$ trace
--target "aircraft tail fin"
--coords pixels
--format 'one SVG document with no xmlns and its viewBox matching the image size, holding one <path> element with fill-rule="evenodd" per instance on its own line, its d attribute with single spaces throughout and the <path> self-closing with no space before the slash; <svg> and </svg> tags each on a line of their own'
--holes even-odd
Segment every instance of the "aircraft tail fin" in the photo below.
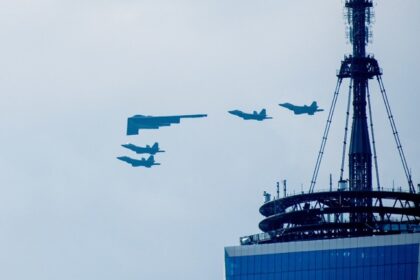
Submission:
<svg viewBox="0 0 420 280">
<path fill-rule="evenodd" d="M 148 159 L 147 158 L 147 162 L 150 166 L 155 165 L 160 165 L 160 163 L 156 163 L 153 155 L 150 155 Z"/>
<path fill-rule="evenodd" d="M 313 101 L 311 105 L 310 106 L 310 107 L 317 108 L 318 106 L 316 101 Z"/>
<path fill-rule="evenodd" d="M 157 142 L 155 142 L 152 147 L 152 149 L 154 149 L 159 150 L 159 146 Z"/>
<path fill-rule="evenodd" d="M 266 109 L 262 109 L 260 112 L 261 117 L 262 116 L 266 116 Z"/>
</svg>

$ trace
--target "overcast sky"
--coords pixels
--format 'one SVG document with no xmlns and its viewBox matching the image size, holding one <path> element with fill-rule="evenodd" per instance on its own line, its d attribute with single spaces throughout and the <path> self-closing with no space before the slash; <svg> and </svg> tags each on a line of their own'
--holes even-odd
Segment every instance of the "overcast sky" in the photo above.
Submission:
<svg viewBox="0 0 420 280">
<path fill-rule="evenodd" d="M 0 127 L 1 131 L 0 184 L 0 278 L 11 280 L 158 279 L 211 280 L 224 278 L 224 246 L 237 245 L 240 236 L 259 233 L 258 224 L 262 218 L 258 212 L 264 189 L 274 194 L 276 181 L 287 179 L 290 193 L 308 189 L 336 81 L 335 75 L 344 54 L 350 52 L 351 46 L 346 43 L 342 1 L 216 0 L 110 0 L 106 1 L 56 0 L 1 0 L 0 5 Z M 420 0 L 377 1 L 373 42 L 367 51 L 374 53 L 384 71 L 383 78 L 415 184 L 420 183 L 419 107 L 420 39 Z M 381 183 L 384 187 L 401 186 L 406 189 L 406 182 L 378 88 L 373 80 L 371 87 Z M 346 81 L 339 100 L 317 186 L 318 190 L 328 188 L 328 177 L 332 172 L 334 182 L 338 181 L 343 137 L 347 86 Z M 158 130 L 143 131 L 137 136 L 125 137 L 126 119 L 135 114 L 162 115 L 207 113 L 209 118 L 185 120 L 180 124 Z M 129 142 L 139 145 L 152 144 L 157 141 L 166 152 L 155 157 L 162 165 L 150 169 L 134 168 L 116 159 L 117 155 L 137 156 L 119 145 Z M 314 99 L 326 110 L 314 116 L 295 116 L 277 103 L 310 104 Z M 227 114 L 228 110 L 260 111 L 264 107 L 273 119 L 262 122 L 247 122 Z"/>
</svg>

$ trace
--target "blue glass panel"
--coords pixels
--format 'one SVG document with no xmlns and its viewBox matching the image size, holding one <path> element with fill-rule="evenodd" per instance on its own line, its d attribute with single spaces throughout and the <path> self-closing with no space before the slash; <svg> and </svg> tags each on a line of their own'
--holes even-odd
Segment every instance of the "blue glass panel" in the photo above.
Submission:
<svg viewBox="0 0 420 280">
<path fill-rule="evenodd" d="M 256 265 L 255 261 L 255 257 L 253 256 L 248 256 L 247 258 L 246 256 L 247 262 L 247 272 L 248 274 L 252 274 L 255 273 L 255 265 Z"/>
<path fill-rule="evenodd" d="M 400 262 L 399 253 L 403 248 L 400 246 L 395 246 L 391 247 L 391 263 L 395 264 Z"/>
<path fill-rule="evenodd" d="M 392 273 L 391 268 L 392 266 L 388 264 L 389 265 L 385 265 L 384 267 L 385 269 L 385 273 L 384 277 L 385 275 L 384 279 L 392 279 L 391 276 L 392 278 Z"/>
<path fill-rule="evenodd" d="M 341 271 L 338 269 L 334 269 L 332 275 L 335 277 L 332 279 L 340 279 L 341 275 Z"/>
<path fill-rule="evenodd" d="M 368 247 L 370 248 L 366 248 L 365 251 L 366 256 L 364 265 L 371 266 L 376 264 L 376 247 Z M 369 279 L 371 278 L 366 278 Z"/>
<path fill-rule="evenodd" d="M 301 279 L 303 280 L 307 279 L 311 279 L 311 271 L 306 270 L 302 270 L 301 272 L 300 270 Z"/>
<path fill-rule="evenodd" d="M 359 267 L 358 267 L 354 269 L 353 268 L 354 273 L 356 276 L 355 280 L 356 279 L 358 280 L 360 279 L 364 279 L 365 270 L 370 270 L 368 269 L 370 268 L 361 266 Z M 367 277 L 366 279 L 368 279 Z"/>
<path fill-rule="evenodd" d="M 383 247 L 385 254 L 385 265 L 387 265 L 391 263 L 392 259 L 392 247 L 390 246 L 385 246 L 387 247 Z"/>
<path fill-rule="evenodd" d="M 265 273 L 261 273 L 259 276 L 258 280 L 268 280 L 269 279 L 269 275 Z"/>
<path fill-rule="evenodd" d="M 417 275 L 418 263 L 411 263 L 413 264 L 408 264 L 408 268 L 407 271 L 408 277 L 405 279 L 417 279 Z"/>
<path fill-rule="evenodd" d="M 400 264 L 399 266 L 398 264 L 398 276 L 399 274 L 402 278 L 404 276 L 405 272 L 405 266 L 404 264 Z"/>
<path fill-rule="evenodd" d="M 295 271 L 296 267 L 296 261 L 297 253 L 291 253 L 289 254 L 288 255 L 288 271 Z"/>
<path fill-rule="evenodd" d="M 401 274 L 401 279 L 410 279 L 410 269 L 409 264 L 402 264 L 400 265 L 402 268 L 401 267 L 403 274 Z"/>
<path fill-rule="evenodd" d="M 349 268 L 343 268 L 341 269 L 342 271 L 342 275 L 341 279 L 344 280 L 350 280 L 351 278 L 351 269 Z"/>
<path fill-rule="evenodd" d="M 231 273 L 231 263 L 230 260 L 232 259 L 226 256 L 225 259 L 225 267 L 226 275 L 227 277 L 231 275 L 232 271 Z"/>
<path fill-rule="evenodd" d="M 268 265 L 269 267 L 268 272 L 271 273 L 273 273 L 277 270 L 275 269 L 276 263 L 276 255 L 272 254 L 273 255 L 269 255 L 269 261 Z"/>
<path fill-rule="evenodd" d="M 361 248 L 356 248 L 352 250 L 354 252 L 352 252 L 354 256 L 354 260 L 355 262 L 353 263 L 353 267 L 361 266 L 362 264 L 362 259 L 364 255 L 364 254 Z"/>
<path fill-rule="evenodd" d="M 269 255 L 268 262 L 268 268 L 267 272 L 270 273 L 275 273 L 273 272 L 277 270 L 275 268 L 276 264 L 276 256 L 274 255 Z"/>
<path fill-rule="evenodd" d="M 321 270 L 322 262 L 322 251 L 315 251 L 314 254 L 315 252 L 315 257 L 313 261 L 315 265 L 315 269 L 319 270 L 320 268 Z"/>
<path fill-rule="evenodd" d="M 324 279 L 329 280 L 334 280 L 337 278 L 333 277 L 332 272 L 333 271 L 329 269 L 325 269 L 323 273 L 324 277 Z"/>
<path fill-rule="evenodd" d="M 372 266 L 370 267 L 368 268 L 370 269 L 366 269 L 367 274 L 366 272 L 364 275 L 364 279 L 379 280 L 377 270 L 377 266 Z"/>
<path fill-rule="evenodd" d="M 348 274 L 349 274 L 347 279 L 356 280 L 357 278 L 357 268 L 353 267 L 352 268 L 348 268 L 347 272 L 348 271 L 349 271 Z"/>
<path fill-rule="evenodd" d="M 316 267 L 316 252 L 314 251 L 309 251 L 308 254 L 308 269 L 310 270 L 314 270 Z"/>
<path fill-rule="evenodd" d="M 295 263 L 294 268 L 297 272 L 298 271 L 303 269 L 303 260 L 305 252 L 300 252 L 295 254 Z"/>
<path fill-rule="evenodd" d="M 373 267 L 365 266 L 363 267 L 361 267 L 361 279 L 365 279 L 367 280 L 371 279 L 370 276 L 370 271 L 372 268 Z"/>
<path fill-rule="evenodd" d="M 275 257 L 275 270 L 276 272 L 281 271 L 282 267 L 281 268 L 282 254 L 276 254 Z"/>
<path fill-rule="evenodd" d="M 400 249 L 399 256 L 399 263 L 404 264 L 409 262 L 409 256 L 412 249 L 411 246 L 408 246 L 404 249 Z"/>
<path fill-rule="evenodd" d="M 289 266 L 289 261 L 288 254 L 280 254 L 282 255 L 281 262 L 281 271 L 288 271 L 289 269 L 288 264 Z"/>
<path fill-rule="evenodd" d="M 251 274 L 247 276 L 246 280 L 255 280 L 255 275 L 253 274 Z"/>
<path fill-rule="evenodd" d="M 294 279 L 298 280 L 302 280 L 303 278 L 303 272 L 301 271 L 295 271 L 294 274 Z"/>
<path fill-rule="evenodd" d="M 330 267 L 332 268 L 336 268 L 337 266 L 337 255 L 336 250 L 331 250 L 330 254 L 329 255 Z"/>
<path fill-rule="evenodd" d="M 391 269 L 392 273 L 392 278 L 393 280 L 397 280 L 401 279 L 399 272 L 400 271 L 399 268 L 400 265 L 392 265 Z"/>
<path fill-rule="evenodd" d="M 269 255 L 262 255 L 260 256 L 261 264 L 261 272 L 264 273 L 268 272 L 268 263 Z"/>
<path fill-rule="evenodd" d="M 230 264 L 230 266 L 231 274 L 234 275 L 238 274 L 237 269 L 238 271 L 238 258 L 232 258 Z"/>
<path fill-rule="evenodd" d="M 345 265 L 348 266 L 353 267 L 357 266 L 357 258 L 358 258 L 356 250 L 351 250 L 353 251 L 349 252 L 350 256 L 349 257 L 349 263 Z"/>
<path fill-rule="evenodd" d="M 323 253 L 323 261 L 322 268 L 325 269 L 329 269 L 330 267 L 330 254 L 329 250 L 324 250 Z"/>
<path fill-rule="evenodd" d="M 336 260 L 337 268 L 343 268 L 344 266 L 344 254 L 345 254 L 344 250 L 337 250 L 336 256 L 337 256 Z"/>
<path fill-rule="evenodd" d="M 263 255 L 260 255 L 256 256 L 255 260 L 256 264 L 255 267 L 255 271 L 257 274 L 260 273 L 264 272 L 263 267 L 265 256 Z"/>
<path fill-rule="evenodd" d="M 308 256 L 308 252 L 301 252 L 300 255 L 300 262 L 298 262 L 296 266 L 296 270 L 307 270 L 308 268 L 309 257 Z"/>
<path fill-rule="evenodd" d="M 407 256 L 408 260 L 407 263 L 416 262 L 418 262 L 419 258 L 418 253 L 419 255 L 419 249 L 418 244 L 414 244 L 416 245 L 406 245 L 410 248 L 408 249 L 407 250 Z"/>
<path fill-rule="evenodd" d="M 325 274 L 325 270 L 319 269 L 314 271 L 314 275 L 316 280 L 324 280 L 326 278 Z"/>
<path fill-rule="evenodd" d="M 240 266 L 239 273 L 244 275 L 247 274 L 248 261 L 249 260 L 247 259 L 251 257 L 240 257 L 238 259 L 240 260 L 239 263 Z"/>
<path fill-rule="evenodd" d="M 288 274 L 289 279 L 292 280 L 293 279 L 294 280 L 296 276 L 296 272 L 294 271 L 290 271 Z"/>
<path fill-rule="evenodd" d="M 418 266 L 418 253 L 419 248 L 417 244 L 411 245 L 391 246 L 330 250 L 312 251 L 306 252 L 286 253 L 271 255 L 236 257 L 225 256 L 226 280 L 276 280 L 291 279 L 295 280 L 304 279 L 309 279 L 313 280 L 320 279 L 324 280 L 333 279 L 371 279 L 376 280 L 398 279 L 417 280 Z M 282 272 L 274 275 L 273 272 Z"/>
<path fill-rule="evenodd" d="M 385 265 L 385 251 L 383 247 L 377 247 L 377 264 L 380 265 Z"/>
</svg>

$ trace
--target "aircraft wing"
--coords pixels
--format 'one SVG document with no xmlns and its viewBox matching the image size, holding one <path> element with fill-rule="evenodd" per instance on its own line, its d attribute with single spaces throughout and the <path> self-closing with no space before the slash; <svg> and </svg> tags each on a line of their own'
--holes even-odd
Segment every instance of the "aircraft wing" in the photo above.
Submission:
<svg viewBox="0 0 420 280">
<path fill-rule="evenodd" d="M 143 153 L 147 153 L 148 149 L 149 150 L 148 148 L 140 147 L 130 143 L 131 144 L 122 144 L 121 146 L 135 152 L 136 153 L 140 154 Z"/>
<path fill-rule="evenodd" d="M 296 106 L 290 103 L 282 103 L 278 105 L 285 108 L 286 108 L 290 110 L 294 110 L 296 107 Z"/>
<path fill-rule="evenodd" d="M 181 118 L 198 118 L 207 117 L 207 114 L 198 114 L 194 115 L 189 115 L 167 116 L 150 116 L 136 115 L 127 119 L 127 135 L 137 135 L 140 129 L 157 129 L 162 126 L 169 126 L 174 123 L 180 123 Z"/>
<path fill-rule="evenodd" d="M 134 166 L 137 162 L 137 160 L 131 158 L 126 156 L 120 156 L 122 157 L 118 157 L 116 158 L 122 161 L 126 162 Z"/>
<path fill-rule="evenodd" d="M 244 112 L 243 112 L 239 110 L 232 110 L 227 112 L 233 115 L 241 118 L 245 118 L 245 116 Z"/>
<path fill-rule="evenodd" d="M 307 109 L 302 106 L 292 105 L 294 104 L 288 103 L 281 103 L 283 104 L 279 104 L 279 106 L 286 108 L 292 111 L 297 115 L 307 113 Z"/>
</svg>

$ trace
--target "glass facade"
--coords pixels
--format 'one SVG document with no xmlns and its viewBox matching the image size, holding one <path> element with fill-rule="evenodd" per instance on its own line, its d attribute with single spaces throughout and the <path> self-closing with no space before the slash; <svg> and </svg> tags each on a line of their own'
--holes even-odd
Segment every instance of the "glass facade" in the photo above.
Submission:
<svg viewBox="0 0 420 280">
<path fill-rule="evenodd" d="M 419 243 L 361 247 L 345 248 L 334 248 L 324 242 L 330 248 L 317 250 L 301 250 L 293 252 L 275 253 L 276 244 L 256 245 L 252 249 L 246 248 L 246 253 L 241 252 L 241 248 L 248 246 L 231 247 L 237 254 L 229 254 L 229 250 L 225 251 L 226 280 L 272 280 L 276 279 L 297 280 L 309 279 L 313 280 L 354 279 L 384 280 L 391 279 L 415 280 L 420 279 L 418 274 L 419 268 Z M 273 248 L 266 247 L 271 253 L 263 253 L 258 246 L 273 246 Z M 293 250 L 289 244 L 288 250 Z"/>
</svg>

